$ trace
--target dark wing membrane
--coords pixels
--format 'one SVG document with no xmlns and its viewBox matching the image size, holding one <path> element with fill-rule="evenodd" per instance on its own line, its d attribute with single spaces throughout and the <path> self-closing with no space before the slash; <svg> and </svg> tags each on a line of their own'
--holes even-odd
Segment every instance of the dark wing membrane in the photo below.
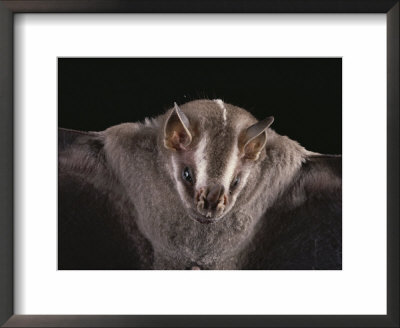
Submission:
<svg viewBox="0 0 400 328">
<path fill-rule="evenodd" d="M 71 130 L 59 129 L 58 152 L 58 269 L 72 269 L 76 270 L 85 269 L 137 269 L 150 268 L 152 261 L 152 251 L 149 243 L 140 233 L 136 225 L 133 211 L 124 211 L 124 208 L 132 208 L 132 205 L 124 206 L 127 200 L 117 180 L 113 175 L 108 166 L 103 147 L 103 136 L 99 133 L 87 133 Z"/>
<path fill-rule="evenodd" d="M 89 136 L 93 135 L 93 133 L 74 130 L 68 129 L 59 128 L 58 131 L 58 151 L 59 153 L 63 151 L 73 144 L 76 139 L 83 136 Z"/>
<path fill-rule="evenodd" d="M 260 223 L 260 227 L 243 260 L 245 269 L 299 270 L 320 269 L 338 270 L 342 268 L 342 169 L 341 156 L 316 156 L 309 157 L 297 174 L 291 185 L 273 207 L 266 212 Z"/>
</svg>

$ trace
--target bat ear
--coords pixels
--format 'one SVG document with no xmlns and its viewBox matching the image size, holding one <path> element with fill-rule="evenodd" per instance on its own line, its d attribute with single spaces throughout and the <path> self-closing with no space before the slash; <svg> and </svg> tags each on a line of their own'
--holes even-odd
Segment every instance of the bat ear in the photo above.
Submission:
<svg viewBox="0 0 400 328">
<path fill-rule="evenodd" d="M 174 104 L 174 108 L 166 121 L 164 128 L 164 144 L 167 149 L 171 149 L 176 151 L 181 150 L 186 150 L 186 147 L 190 144 L 192 140 L 192 136 L 189 129 L 190 127 L 190 123 L 187 117 L 181 110 L 175 102 Z"/>
<path fill-rule="evenodd" d="M 274 122 L 274 117 L 271 116 L 251 126 L 245 130 L 242 140 L 243 150 L 244 157 L 248 159 L 257 160 L 261 151 L 264 147 L 266 143 L 266 129 Z"/>
</svg>

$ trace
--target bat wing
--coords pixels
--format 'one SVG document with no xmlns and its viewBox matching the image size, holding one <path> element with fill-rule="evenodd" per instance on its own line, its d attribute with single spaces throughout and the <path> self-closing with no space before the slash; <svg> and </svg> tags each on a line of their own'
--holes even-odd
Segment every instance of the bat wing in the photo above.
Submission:
<svg viewBox="0 0 400 328">
<path fill-rule="evenodd" d="M 151 266 L 153 254 L 151 246 L 139 231 L 136 225 L 132 204 L 125 206 L 126 200 L 118 182 L 109 168 L 103 148 L 103 137 L 101 133 L 91 132 L 87 133 L 73 130 L 59 129 L 58 134 L 58 269 L 147 269 Z"/>
<path fill-rule="evenodd" d="M 291 185 L 272 207 L 268 209 L 261 221 L 257 233 L 249 246 L 249 250 L 246 255 L 246 269 L 298 270 L 319 269 L 342 269 L 342 211 L 341 156 L 315 155 L 308 158 L 294 178 Z"/>
</svg>

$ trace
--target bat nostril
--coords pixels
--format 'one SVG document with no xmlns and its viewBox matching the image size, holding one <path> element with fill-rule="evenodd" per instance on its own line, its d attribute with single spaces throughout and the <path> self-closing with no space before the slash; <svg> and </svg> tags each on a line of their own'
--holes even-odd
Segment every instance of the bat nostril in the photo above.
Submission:
<svg viewBox="0 0 400 328">
<path fill-rule="evenodd" d="M 196 202 L 199 202 L 201 199 L 202 194 L 203 190 L 201 189 L 200 189 L 196 192 L 195 197 Z"/>
<path fill-rule="evenodd" d="M 206 203 L 206 199 L 207 191 L 205 188 L 201 188 L 196 192 L 195 199 L 197 206 L 197 210 L 201 212 L 207 204 Z"/>
</svg>

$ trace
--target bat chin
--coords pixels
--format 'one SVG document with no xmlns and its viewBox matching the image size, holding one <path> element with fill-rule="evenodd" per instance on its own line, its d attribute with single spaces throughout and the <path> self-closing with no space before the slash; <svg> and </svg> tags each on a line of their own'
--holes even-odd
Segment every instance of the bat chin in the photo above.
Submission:
<svg viewBox="0 0 400 328">
<path fill-rule="evenodd" d="M 202 224 L 211 224 L 215 223 L 220 220 L 216 218 L 207 218 L 203 216 L 198 215 L 198 216 L 193 217 L 191 218 L 198 222 Z"/>
</svg>

